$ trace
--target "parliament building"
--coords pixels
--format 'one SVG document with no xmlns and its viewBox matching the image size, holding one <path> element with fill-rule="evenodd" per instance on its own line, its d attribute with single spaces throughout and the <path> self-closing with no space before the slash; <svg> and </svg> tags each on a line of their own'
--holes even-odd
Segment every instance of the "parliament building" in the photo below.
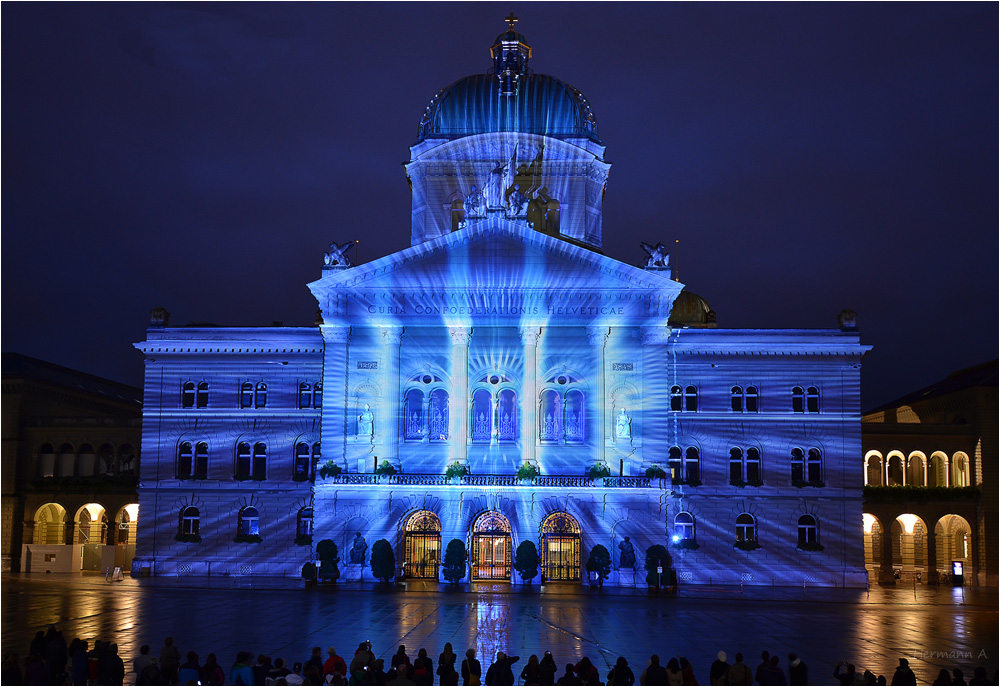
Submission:
<svg viewBox="0 0 1000 687">
<path fill-rule="evenodd" d="M 491 46 L 492 69 L 457 80 L 434 94 L 421 115 L 405 172 L 412 190 L 411 246 L 363 264 L 351 264 L 347 245 L 332 244 L 309 287 L 322 315 L 315 327 L 171 327 L 166 311 L 155 309 L 145 341 L 135 344 L 145 357 L 139 532 L 133 574 L 298 575 L 322 538 L 338 543 L 343 579 L 373 579 L 364 554 L 379 539 L 389 540 L 402 578 L 441 579 L 443 551 L 451 539 L 463 540 L 470 555 L 465 580 L 520 581 L 511 565 L 521 542 L 535 542 L 546 582 L 587 583 L 587 557 L 597 544 L 612 552 L 612 570 L 606 585 L 646 585 L 645 551 L 655 544 L 667 547 L 680 584 L 866 586 L 859 375 L 864 352 L 852 312 L 831 313 L 831 329 L 726 329 L 706 302 L 673 278 L 665 246 L 642 244 L 648 256 L 638 268 L 602 253 L 602 205 L 610 169 L 594 109 L 583 93 L 567 83 L 528 68 L 533 50 L 511 21 Z"/>
</svg>

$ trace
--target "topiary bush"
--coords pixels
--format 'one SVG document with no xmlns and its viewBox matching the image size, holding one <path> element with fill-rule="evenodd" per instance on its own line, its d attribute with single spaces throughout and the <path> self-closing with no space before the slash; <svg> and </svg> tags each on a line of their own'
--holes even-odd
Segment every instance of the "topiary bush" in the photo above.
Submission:
<svg viewBox="0 0 1000 687">
<path fill-rule="evenodd" d="M 672 559 L 666 547 L 657 543 L 647 549 L 644 566 L 647 572 L 646 579 L 649 586 L 654 586 L 659 587 L 662 581 L 669 579 L 667 575 L 672 566 Z M 656 571 L 658 567 L 663 567 L 663 573 L 661 574 Z"/>
<path fill-rule="evenodd" d="M 593 547 L 590 553 L 586 566 L 588 573 L 597 573 L 599 586 L 603 586 L 604 581 L 610 573 L 612 564 L 611 556 L 607 548 L 598 544 Z"/>
<path fill-rule="evenodd" d="M 515 553 L 514 568 L 526 583 L 530 584 L 531 579 L 538 575 L 539 559 L 538 553 L 534 542 L 525 539 L 517 548 Z"/>
<path fill-rule="evenodd" d="M 459 539 L 452 539 L 447 546 L 443 563 L 443 574 L 446 580 L 453 583 L 458 583 L 465 575 L 468 556 L 464 542 Z"/>
<path fill-rule="evenodd" d="M 372 576 L 387 584 L 394 578 L 396 569 L 394 553 L 390 544 L 386 539 L 380 539 L 372 545 L 371 563 Z"/>
</svg>

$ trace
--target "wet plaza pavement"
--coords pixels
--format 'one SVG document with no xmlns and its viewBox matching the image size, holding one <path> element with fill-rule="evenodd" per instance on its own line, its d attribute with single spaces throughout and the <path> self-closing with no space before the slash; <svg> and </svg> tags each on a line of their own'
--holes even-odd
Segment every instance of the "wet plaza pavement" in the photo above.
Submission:
<svg viewBox="0 0 1000 687">
<path fill-rule="evenodd" d="M 435 658 L 448 641 L 459 655 L 475 646 L 483 663 L 497 650 L 521 656 L 516 675 L 530 654 L 551 650 L 560 667 L 587 654 L 604 675 L 622 654 L 638 674 L 654 652 L 664 658 L 677 654 L 689 657 L 701 684 L 707 684 L 709 666 L 720 648 L 732 658 L 738 650 L 754 668 L 764 648 L 784 658 L 793 650 L 807 663 L 812 684 L 835 684 L 831 673 L 839 659 L 890 677 L 899 657 L 907 657 L 921 684 L 931 684 L 940 668 L 961 668 L 969 678 L 975 665 L 985 665 L 992 680 L 997 672 L 998 620 L 997 589 L 910 587 L 862 590 L 740 587 L 687 587 L 674 598 L 641 591 L 547 585 L 544 591 L 499 585 L 449 587 L 412 582 L 407 589 L 385 590 L 373 584 L 351 584 L 305 589 L 300 579 L 156 578 L 109 583 L 98 575 L 4 575 L 2 579 L 2 650 L 24 653 L 34 633 L 55 621 L 66 636 L 116 641 L 127 666 L 142 644 L 150 644 L 157 654 L 165 636 L 173 636 L 182 653 L 194 649 L 203 658 L 212 651 L 227 668 L 240 650 L 304 662 L 312 646 L 335 646 L 348 660 L 360 641 L 371 639 L 376 655 L 387 660 L 402 643 L 412 658 L 422 646 Z M 125 684 L 134 684 L 134 674 L 128 673 Z"/>
</svg>

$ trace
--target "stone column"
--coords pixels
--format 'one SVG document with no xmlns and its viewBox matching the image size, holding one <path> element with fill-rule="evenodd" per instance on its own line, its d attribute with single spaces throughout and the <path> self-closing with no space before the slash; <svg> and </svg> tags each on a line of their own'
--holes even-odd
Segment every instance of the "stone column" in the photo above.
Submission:
<svg viewBox="0 0 1000 687">
<path fill-rule="evenodd" d="M 925 527 L 926 537 L 926 556 L 925 567 L 927 571 L 926 579 L 926 583 L 930 585 L 939 585 L 939 575 L 937 563 L 937 548 L 936 535 L 933 527 Z"/>
<path fill-rule="evenodd" d="M 610 334 L 610 327 L 589 327 L 587 331 L 590 344 L 595 351 L 596 363 L 596 418 L 597 433 L 595 439 L 597 446 L 595 461 L 599 463 L 605 463 L 608 434 L 608 422 L 607 415 L 605 346 Z"/>
<path fill-rule="evenodd" d="M 541 330 L 537 327 L 520 327 L 519 333 L 523 346 L 524 368 L 524 375 L 522 393 L 522 426 L 521 430 L 522 446 L 522 460 L 537 466 L 536 446 L 537 442 L 538 424 L 537 412 L 538 408 L 537 379 L 537 344 Z"/>
<path fill-rule="evenodd" d="M 882 525 L 882 518 L 879 523 L 882 534 L 881 540 L 882 552 L 882 558 L 879 573 L 879 584 L 884 585 L 895 585 L 895 578 L 893 570 L 893 560 L 892 551 L 893 547 L 892 526 L 893 518 L 885 518 L 887 525 Z M 901 555 L 902 553 L 902 542 L 901 544 Z"/>
<path fill-rule="evenodd" d="M 327 460 L 332 460 L 346 471 L 350 469 L 347 463 L 347 444 L 349 404 L 347 396 L 349 345 L 352 328 L 344 326 L 323 325 L 320 327 L 324 342 L 323 389 L 321 419 L 321 464 Z"/>
<path fill-rule="evenodd" d="M 387 456 L 384 458 L 401 466 L 399 451 L 399 439 L 401 428 L 400 421 L 402 402 L 400 395 L 400 344 L 403 331 L 402 327 L 394 326 L 381 327 L 381 332 L 386 355 L 385 376 L 385 392 L 386 404 L 381 423 L 379 423 L 380 418 L 376 417 L 375 435 L 380 431 L 385 432 Z"/>
<path fill-rule="evenodd" d="M 469 439 L 468 428 L 469 409 L 468 386 L 468 363 L 471 328 L 457 326 L 448 328 L 452 341 L 452 388 L 449 400 L 449 441 L 452 447 L 450 462 L 458 461 L 466 464 L 468 457 L 468 443 Z"/>
</svg>

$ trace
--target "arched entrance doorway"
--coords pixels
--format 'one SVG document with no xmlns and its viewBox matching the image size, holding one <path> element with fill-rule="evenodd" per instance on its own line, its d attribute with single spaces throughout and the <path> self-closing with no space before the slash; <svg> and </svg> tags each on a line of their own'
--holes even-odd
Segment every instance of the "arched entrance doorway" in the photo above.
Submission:
<svg viewBox="0 0 1000 687">
<path fill-rule="evenodd" d="M 508 519 L 498 512 L 487 512 L 480 515 L 476 520 L 473 527 L 472 558 L 471 580 L 509 580 L 511 573 L 511 527 Z"/>
<path fill-rule="evenodd" d="M 135 555 L 135 551 L 137 532 L 137 517 L 139 504 L 133 503 L 125 506 L 120 510 L 116 518 L 116 531 L 114 540 L 115 546 L 115 567 L 120 567 L 124 573 L 130 571 L 131 562 Z"/>
<path fill-rule="evenodd" d="M 75 521 L 74 543 L 82 546 L 80 569 L 97 571 L 102 569 L 102 559 L 104 546 L 107 542 L 108 518 L 104 507 L 96 503 L 90 503 L 83 506 L 77 511 Z"/>
<path fill-rule="evenodd" d="M 947 581 L 952 569 L 952 561 L 959 561 L 963 563 L 964 573 L 967 580 L 974 578 L 973 559 L 973 549 L 970 523 L 963 517 L 955 514 L 949 514 L 940 518 L 934 528 L 937 552 L 936 563 L 938 570 L 946 576 L 944 581 Z"/>
<path fill-rule="evenodd" d="M 34 523 L 33 543 L 39 545 L 61 545 L 66 543 L 65 538 L 66 511 L 60 504 L 48 503 L 40 507 L 36 512 Z"/>
<path fill-rule="evenodd" d="M 542 565 L 547 581 L 580 581 L 580 557 L 581 539 L 579 523 L 574 518 L 565 512 L 557 512 L 549 515 L 542 523 Z"/>
<path fill-rule="evenodd" d="M 410 516 L 405 523 L 404 562 L 403 568 L 405 576 L 409 578 L 432 579 L 438 579 L 438 573 L 441 557 L 441 522 L 435 514 L 429 511 L 418 511 Z"/>
</svg>

